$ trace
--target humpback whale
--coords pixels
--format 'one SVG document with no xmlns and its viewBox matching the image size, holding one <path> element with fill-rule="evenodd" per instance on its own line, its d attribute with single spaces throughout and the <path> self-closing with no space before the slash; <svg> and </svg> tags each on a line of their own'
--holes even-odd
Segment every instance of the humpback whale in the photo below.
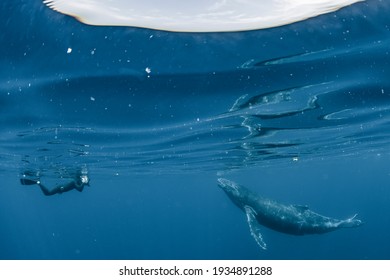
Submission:
<svg viewBox="0 0 390 280">
<path fill-rule="evenodd" d="M 360 226 L 363 222 L 356 218 L 357 214 L 350 218 L 343 220 L 327 217 L 311 211 L 308 206 L 298 205 L 286 205 L 260 196 L 245 187 L 223 178 L 218 178 L 218 184 L 233 202 L 237 206 L 245 212 L 249 228 L 252 236 L 260 247 L 265 250 L 267 246 L 263 239 L 261 232 L 261 225 L 282 233 L 295 235 L 316 234 L 320 234 L 330 232 L 342 228 L 351 228 Z"/>
</svg>

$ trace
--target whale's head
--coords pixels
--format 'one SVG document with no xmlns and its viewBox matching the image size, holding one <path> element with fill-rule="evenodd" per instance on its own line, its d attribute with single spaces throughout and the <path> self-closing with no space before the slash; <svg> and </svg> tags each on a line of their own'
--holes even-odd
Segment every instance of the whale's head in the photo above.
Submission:
<svg viewBox="0 0 390 280">
<path fill-rule="evenodd" d="M 240 194 L 240 186 L 234 182 L 223 178 L 218 178 L 218 184 L 229 196 L 238 197 Z"/>
<path fill-rule="evenodd" d="M 243 186 L 240 185 L 232 181 L 223 178 L 219 178 L 218 180 L 218 184 L 220 188 L 222 188 L 229 198 L 240 208 L 244 211 L 245 211 L 245 206 L 250 206 L 254 203 L 257 203 L 258 196 L 253 194 L 252 192 Z"/>
</svg>

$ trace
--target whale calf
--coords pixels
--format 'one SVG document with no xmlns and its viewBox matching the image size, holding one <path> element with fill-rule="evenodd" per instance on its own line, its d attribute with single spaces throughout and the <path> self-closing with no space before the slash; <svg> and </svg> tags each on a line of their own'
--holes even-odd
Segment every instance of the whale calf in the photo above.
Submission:
<svg viewBox="0 0 390 280">
<path fill-rule="evenodd" d="M 267 246 L 263 239 L 261 232 L 261 225 L 277 231 L 293 235 L 320 234 L 330 232 L 342 228 L 351 228 L 360 226 L 363 222 L 356 218 L 356 213 L 353 217 L 344 220 L 336 219 L 320 215 L 310 210 L 308 206 L 298 205 L 285 205 L 260 196 L 251 191 L 245 187 L 223 178 L 218 178 L 218 184 L 225 192 L 235 205 L 245 212 L 251 235 L 262 249 L 266 249 Z"/>
</svg>

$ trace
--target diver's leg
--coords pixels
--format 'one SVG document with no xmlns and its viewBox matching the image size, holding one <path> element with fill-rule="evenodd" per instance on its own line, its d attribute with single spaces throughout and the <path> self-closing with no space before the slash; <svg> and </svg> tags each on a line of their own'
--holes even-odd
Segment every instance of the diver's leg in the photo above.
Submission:
<svg viewBox="0 0 390 280">
<path fill-rule="evenodd" d="M 52 190 L 47 189 L 45 186 L 39 183 L 40 184 L 38 184 L 44 194 L 44 195 L 49 196 L 56 194 L 58 192 L 57 189 L 58 188 L 56 188 Z"/>
<path fill-rule="evenodd" d="M 21 178 L 20 181 L 22 185 L 34 185 L 38 184 L 38 181 L 36 180 L 29 179 L 25 178 Z"/>
</svg>

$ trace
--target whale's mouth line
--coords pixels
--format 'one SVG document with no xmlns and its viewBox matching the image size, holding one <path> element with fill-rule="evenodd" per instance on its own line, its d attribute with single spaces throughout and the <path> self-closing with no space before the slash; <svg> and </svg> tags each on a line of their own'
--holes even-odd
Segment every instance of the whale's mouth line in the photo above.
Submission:
<svg viewBox="0 0 390 280">
<path fill-rule="evenodd" d="M 223 178 L 219 178 L 217 179 L 218 183 L 218 186 L 222 188 L 223 188 L 227 187 L 228 183 L 227 185 L 227 180 Z"/>
<path fill-rule="evenodd" d="M 238 196 L 240 194 L 240 190 L 238 185 L 231 181 L 223 178 L 218 178 L 217 180 L 218 182 L 218 186 L 222 188 L 225 192 L 232 192 L 236 195 Z"/>
<path fill-rule="evenodd" d="M 218 179 L 218 184 L 221 188 L 226 189 L 232 188 L 233 189 L 237 190 L 237 186 L 232 182 L 226 179 L 222 178 L 218 178 L 217 181 Z"/>
</svg>

